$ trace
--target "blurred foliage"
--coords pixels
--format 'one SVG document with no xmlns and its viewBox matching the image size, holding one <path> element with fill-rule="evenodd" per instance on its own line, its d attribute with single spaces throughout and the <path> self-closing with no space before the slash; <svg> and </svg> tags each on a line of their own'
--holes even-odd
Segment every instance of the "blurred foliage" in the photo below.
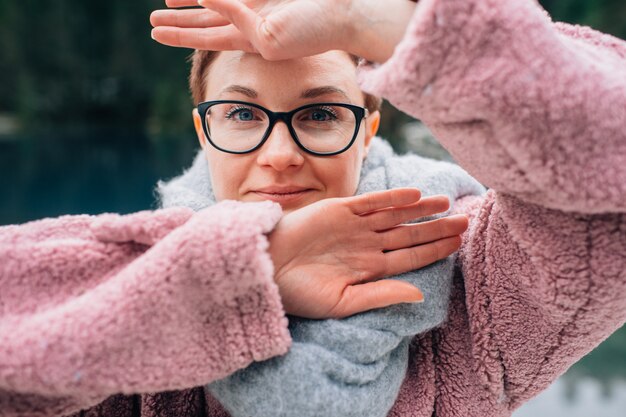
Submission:
<svg viewBox="0 0 626 417">
<path fill-rule="evenodd" d="M 101 125 L 150 127 L 158 131 L 187 130 L 190 118 L 190 104 L 186 87 L 187 68 L 186 59 L 191 51 L 160 46 L 151 39 L 148 17 L 151 10 L 162 6 L 163 1 L 143 0 L 110 0 L 99 2 L 64 0 L 45 2 L 38 0 L 0 0 L 0 112 L 16 113 L 23 131 L 38 131 L 60 126 Z"/>
<path fill-rule="evenodd" d="M 626 39 L 626 1 L 622 0 L 540 0 L 539 2 L 550 12 L 553 20 L 579 24 L 589 26 L 605 33 L 611 34 L 620 38 Z"/>
<path fill-rule="evenodd" d="M 85 125 L 139 126 L 152 133 L 172 134 L 191 131 L 190 113 L 191 105 L 187 90 L 188 50 L 169 48 L 156 44 L 150 37 L 149 15 L 152 10 L 164 7 L 164 0 L 111 0 L 96 2 L 73 0 L 0 0 L 0 103 L 0 113 L 11 113 L 16 117 L 22 130 L 28 132 Z M 619 0 L 542 0 L 543 4 L 557 20 L 589 25 L 602 31 L 626 38 L 626 1 Z M 393 138 L 400 137 L 394 130 L 404 118 L 387 109 L 383 135 Z"/>
</svg>

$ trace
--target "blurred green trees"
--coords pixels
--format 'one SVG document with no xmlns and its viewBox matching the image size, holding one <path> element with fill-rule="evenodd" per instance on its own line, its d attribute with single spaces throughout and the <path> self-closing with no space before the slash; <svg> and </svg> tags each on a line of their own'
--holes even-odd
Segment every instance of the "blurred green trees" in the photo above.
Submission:
<svg viewBox="0 0 626 417">
<path fill-rule="evenodd" d="M 626 40 L 626 2 L 623 0 L 540 0 L 539 2 L 548 10 L 555 21 L 562 21 L 570 23 L 575 23 L 588 26 L 601 31 L 621 38 Z"/>
<path fill-rule="evenodd" d="M 188 69 L 186 58 L 191 51 L 164 47 L 150 40 L 149 12 L 164 7 L 164 0 L 110 0 L 95 2 L 72 0 L 41 1 L 37 0 L 0 0 L 0 114 L 10 114 L 16 117 L 22 129 L 28 131 L 61 126 L 99 125 L 130 126 L 147 129 L 152 132 L 173 133 L 190 130 L 189 116 L 190 106 L 186 81 Z M 626 1 L 619 0 L 542 0 L 542 4 L 551 12 L 555 20 L 585 24 L 626 39 Z"/>
<path fill-rule="evenodd" d="M 190 107 L 186 87 L 187 65 L 185 60 L 190 51 L 163 47 L 151 40 L 148 17 L 151 10 L 160 7 L 161 1 L 139 0 L 108 0 L 100 2 L 65 0 L 46 2 L 31 0 L 0 0 L 0 112 L 17 113 L 23 128 L 27 130 L 60 125 L 104 125 L 145 126 L 151 121 L 156 129 L 178 129 L 188 124 Z"/>
</svg>

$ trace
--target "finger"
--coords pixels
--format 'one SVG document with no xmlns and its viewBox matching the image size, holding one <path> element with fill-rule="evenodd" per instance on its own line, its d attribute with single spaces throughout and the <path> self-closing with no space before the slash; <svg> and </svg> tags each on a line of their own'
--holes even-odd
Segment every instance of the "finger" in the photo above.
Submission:
<svg viewBox="0 0 626 417">
<path fill-rule="evenodd" d="M 181 47 L 204 50 L 222 51 L 227 50 L 241 50 L 247 52 L 255 52 L 253 47 L 233 25 L 204 29 L 194 28 L 181 28 L 160 26 L 152 29 L 152 37 L 158 42 L 170 46 Z"/>
<path fill-rule="evenodd" d="M 373 309 L 386 307 L 392 305 L 402 303 L 408 303 L 423 302 L 424 298 L 423 293 L 416 287 L 406 282 L 397 280 L 386 279 L 374 282 L 356 285 L 352 285 L 345 288 L 341 299 L 332 313 L 336 318 L 341 318 Z"/>
<path fill-rule="evenodd" d="M 381 233 L 383 237 L 383 250 L 388 251 L 397 250 L 436 241 L 436 240 L 459 235 L 466 231 L 469 225 L 469 221 L 466 215 L 460 214 L 417 224 L 401 225 Z"/>
<path fill-rule="evenodd" d="M 200 0 L 199 4 L 204 7 L 216 11 L 227 19 L 233 24 L 253 43 L 258 42 L 259 38 L 257 29 L 261 28 L 264 21 L 263 18 L 259 17 L 256 12 L 249 7 L 242 1 L 224 0 Z"/>
<path fill-rule="evenodd" d="M 218 13 L 204 9 L 186 9 L 182 10 L 157 10 L 153 12 L 150 17 L 150 21 L 153 27 L 162 26 L 167 26 L 185 28 L 204 28 L 228 25 L 230 22 Z"/>
<path fill-rule="evenodd" d="M 198 1 L 196 0 L 166 0 L 165 2 L 167 7 L 173 8 L 182 7 L 187 7 L 198 6 Z"/>
<path fill-rule="evenodd" d="M 455 236 L 438 240 L 430 243 L 408 248 L 388 252 L 384 254 L 385 263 L 384 266 L 384 276 L 391 276 L 421 268 L 447 257 L 459 249 L 461 245 L 462 241 L 460 236 Z"/>
<path fill-rule="evenodd" d="M 402 188 L 369 193 L 353 197 L 348 200 L 347 204 L 354 214 L 362 215 L 379 210 L 391 207 L 405 206 L 419 201 L 421 197 L 421 192 L 415 188 Z"/>
<path fill-rule="evenodd" d="M 404 206 L 380 210 L 365 216 L 370 225 L 370 229 L 374 231 L 381 231 L 389 229 L 412 220 L 444 212 L 449 209 L 450 204 L 447 196 L 432 196 L 423 198 L 417 203 Z"/>
</svg>

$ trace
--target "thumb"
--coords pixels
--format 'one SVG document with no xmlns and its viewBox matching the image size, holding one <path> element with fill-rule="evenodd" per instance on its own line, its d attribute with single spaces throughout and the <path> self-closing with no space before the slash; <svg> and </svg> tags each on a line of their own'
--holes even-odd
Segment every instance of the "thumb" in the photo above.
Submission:
<svg viewBox="0 0 626 417">
<path fill-rule="evenodd" d="M 340 301 L 335 309 L 334 313 L 340 317 L 345 317 L 372 309 L 381 308 L 400 303 L 414 303 L 423 302 L 424 298 L 423 293 L 416 287 L 406 282 L 392 279 L 379 280 L 379 281 L 356 285 L 347 286 Z"/>
</svg>

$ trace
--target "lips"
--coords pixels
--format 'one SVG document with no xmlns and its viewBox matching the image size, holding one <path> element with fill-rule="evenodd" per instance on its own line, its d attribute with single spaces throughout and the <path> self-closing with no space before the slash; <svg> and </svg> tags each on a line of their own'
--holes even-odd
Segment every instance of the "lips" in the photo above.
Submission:
<svg viewBox="0 0 626 417">
<path fill-rule="evenodd" d="M 314 190 L 310 188 L 295 186 L 271 186 L 250 191 L 265 200 L 269 200 L 281 203 L 292 203 L 304 197 Z"/>
<path fill-rule="evenodd" d="M 292 186 L 272 186 L 270 187 L 266 187 L 254 190 L 252 191 L 254 192 L 268 194 L 291 194 L 298 193 L 312 189 L 306 187 Z"/>
</svg>

